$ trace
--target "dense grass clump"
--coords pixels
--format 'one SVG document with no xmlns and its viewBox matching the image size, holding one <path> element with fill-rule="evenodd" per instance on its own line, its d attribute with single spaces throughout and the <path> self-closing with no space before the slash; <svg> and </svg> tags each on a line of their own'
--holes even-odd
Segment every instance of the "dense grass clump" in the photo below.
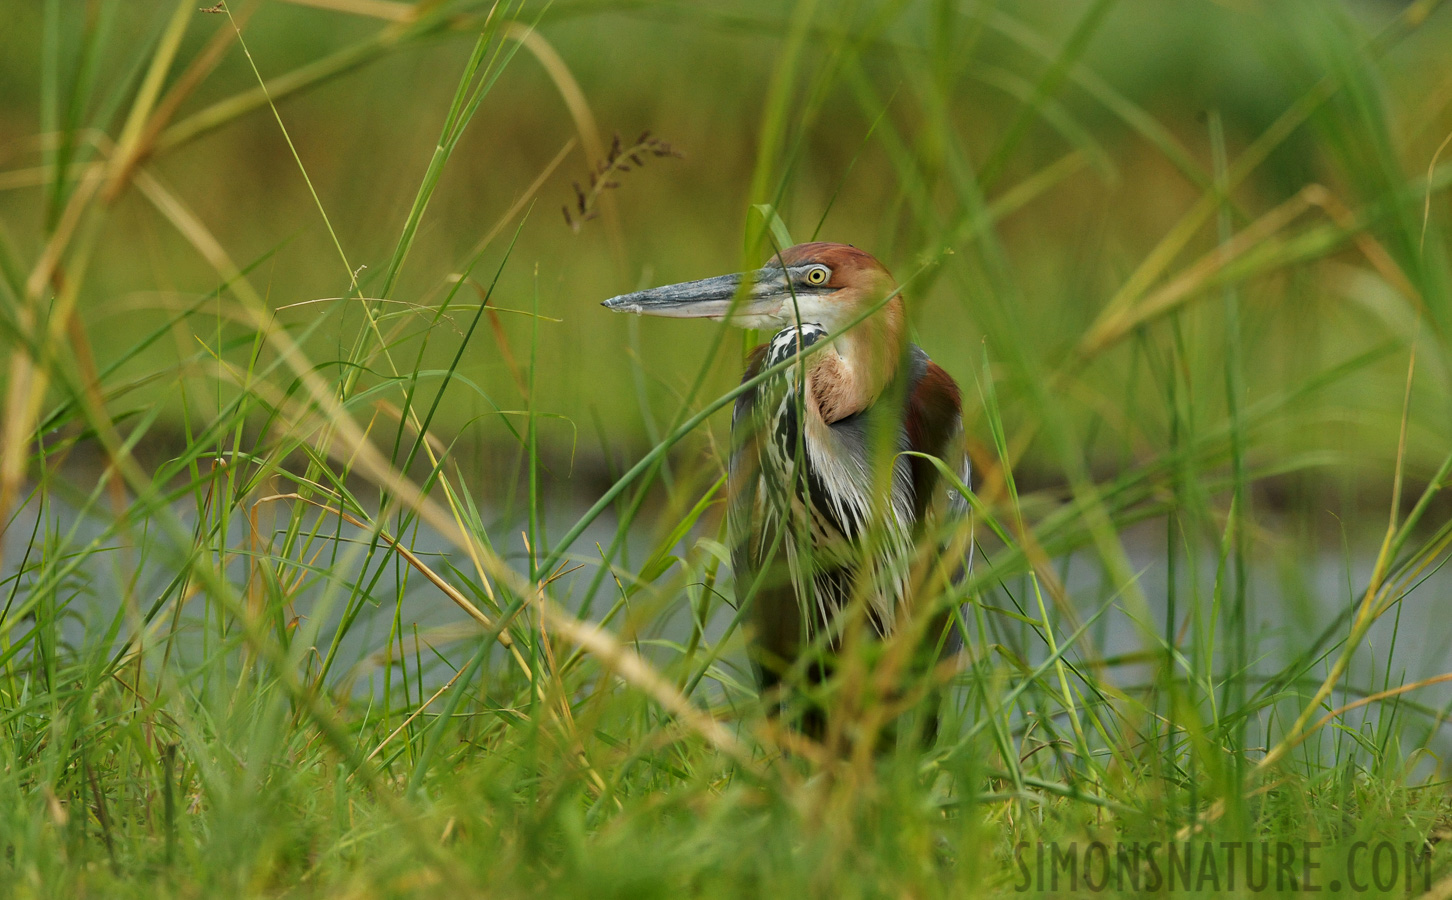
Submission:
<svg viewBox="0 0 1452 900">
<path fill-rule="evenodd" d="M 962 896 L 1052 893 L 1452 893 L 1445 764 L 1452 639 L 1446 607 L 1452 465 L 1452 282 L 1446 224 L 1452 16 L 1437 3 L 1280 3 L 1252 9 L 1197 2 L 676 4 L 354 0 L 144 4 L 47 0 L 0 12 L 0 342 L 5 347 L 0 459 L 0 884 L 13 896 Z M 966 580 L 924 579 L 923 611 L 962 608 L 963 653 L 919 672 L 911 627 L 887 642 L 848 640 L 833 679 L 811 698 L 831 710 L 826 740 L 811 741 L 768 714 L 746 664 L 723 519 L 729 408 L 750 338 L 714 325 L 609 318 L 596 301 L 644 285 L 754 266 L 774 247 L 817 237 L 859 242 L 887 262 L 902 283 L 916 339 L 962 383 L 976 476 L 970 491 L 975 565 Z"/>
</svg>

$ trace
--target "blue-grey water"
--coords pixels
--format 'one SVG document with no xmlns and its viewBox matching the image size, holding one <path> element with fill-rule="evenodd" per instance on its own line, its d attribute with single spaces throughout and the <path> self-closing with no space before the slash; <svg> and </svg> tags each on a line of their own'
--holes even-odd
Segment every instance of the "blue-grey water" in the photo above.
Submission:
<svg viewBox="0 0 1452 900">
<path fill-rule="evenodd" d="M 313 581 L 286 611 L 320 654 L 327 653 L 357 581 L 377 579 L 339 643 L 332 677 L 361 697 L 381 692 L 390 638 L 399 626 L 406 655 L 426 663 L 425 688 L 441 683 L 469 658 L 477 629 L 457 605 L 393 554 L 381 551 L 366 566 L 367 533 L 344 524 L 340 542 L 324 539 Z M 33 586 L 41 547 L 65 564 L 72 554 L 85 554 L 57 592 L 66 605 L 59 631 L 75 647 L 107 644 L 113 653 L 175 578 L 180 558 L 160 529 L 133 522 L 132 545 L 114 536 L 100 540 L 112 520 L 108 513 L 80 516 L 64 504 L 52 503 L 39 521 L 37 506 L 23 507 L 3 535 L 2 597 L 9 603 L 0 626 L 14 643 L 33 626 L 33 618 L 21 615 Z M 1302 673 L 1303 682 L 1324 678 L 1350 625 L 1345 613 L 1359 603 L 1375 560 L 1375 546 L 1252 560 L 1247 586 L 1247 691 L 1254 691 L 1327 630 L 1326 656 Z M 1112 588 L 1094 554 L 1083 550 L 1057 562 L 1064 589 L 1081 621 L 1111 597 L 1114 601 L 1068 658 L 1076 662 L 1161 651 L 1170 595 L 1162 529 L 1147 523 L 1122 536 L 1147 619 L 1137 620 L 1127 591 Z M 1452 671 L 1452 572 L 1435 568 L 1373 627 L 1344 682 L 1356 690 L 1333 695 L 1333 703 Z M 692 619 L 676 565 L 660 580 L 669 590 L 637 592 L 611 624 L 649 658 L 665 664 L 691 633 Z M 599 570 L 599 547 L 608 548 L 616 532 L 615 516 L 609 512 L 588 527 L 571 549 L 570 564 L 583 566 L 551 584 L 551 594 L 569 609 L 581 611 L 587 586 Z M 1217 558 L 1207 547 L 1193 573 L 1182 559 L 1176 594 L 1178 623 L 1197 608 L 1204 624 L 1229 622 L 1231 590 L 1215 596 Z M 225 625 L 198 594 L 180 609 L 176 659 L 196 658 Z M 458 586 L 478 578 L 466 556 L 424 527 L 405 541 L 428 565 Z M 984 614 L 993 637 L 1031 666 L 1046 657 L 1049 648 L 1030 628 L 991 611 Z M 492 544 L 518 570 L 526 567 L 524 521 L 495 517 L 489 533 Z M 1015 576 L 990 589 L 985 604 L 1038 616 L 1037 600 L 1027 579 Z M 1129 689 L 1152 681 L 1160 656 L 1134 659 L 1101 670 L 1116 684 Z M 708 643 L 720 639 L 731 619 L 729 575 L 724 565 L 705 631 Z M 643 517 L 625 547 L 629 571 L 638 570 L 663 524 Z M 1452 685 L 1440 684 L 1410 692 L 1403 699 L 1440 712 L 1452 708 Z M 1439 717 L 1401 712 L 1412 728 L 1436 732 L 1431 745 L 1443 753 L 1452 748 Z M 598 622 L 623 593 L 615 577 L 605 577 L 587 615 Z M 1230 656 L 1229 636 L 1223 627 L 1180 640 L 1180 653 L 1194 656 L 1194 636 L 1214 633 L 1213 651 L 1221 672 Z M 543 523 L 544 536 L 563 534 L 583 510 L 569 506 L 552 510 Z M 1350 727 L 1371 727 L 1386 705 L 1373 705 L 1344 718 Z M 251 561 L 239 554 L 227 564 L 231 583 L 242 584 Z M 133 605 L 118 634 L 108 634 L 121 611 L 129 578 Z M 723 660 L 749 682 L 737 640 Z M 246 546 L 246 521 L 229 522 L 234 551 Z M 164 636 L 178 610 L 167 605 L 155 630 Z M 1274 708 L 1268 705 L 1250 732 L 1262 733 Z M 689 535 L 676 550 L 684 558 L 700 536 Z M 195 527 L 195 513 L 177 512 L 187 529 Z M 279 539 L 263 516 L 263 541 Z M 330 536 L 335 524 L 329 520 L 321 531 Z M 398 579 L 407 578 L 399 603 Z M 703 690 L 720 695 L 708 679 Z M 1069 628 L 1061 618 L 1060 640 Z"/>
</svg>

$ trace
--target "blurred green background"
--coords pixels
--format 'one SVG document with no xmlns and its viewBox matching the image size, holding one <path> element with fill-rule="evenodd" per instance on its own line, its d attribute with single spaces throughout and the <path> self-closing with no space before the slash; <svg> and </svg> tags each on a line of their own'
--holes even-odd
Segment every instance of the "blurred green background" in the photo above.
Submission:
<svg viewBox="0 0 1452 900">
<path fill-rule="evenodd" d="M 1035 418 L 1032 380 L 1061 368 L 1109 300 L 1203 195 L 1213 175 L 1211 124 L 1222 121 L 1231 165 L 1330 77 L 1338 87 L 1290 127 L 1233 192 L 1232 232 L 1244 229 L 1312 183 L 1324 186 L 1338 209 L 1311 208 L 1263 243 L 1284 255 L 1238 281 L 1246 403 L 1298 387 L 1353 355 L 1382 346 L 1379 362 L 1308 396 L 1257 445 L 1262 462 L 1307 449 L 1331 455 L 1315 478 L 1383 506 L 1395 456 L 1409 341 L 1417 331 L 1439 348 L 1446 337 L 1445 194 L 1432 194 L 1422 235 L 1427 168 L 1452 126 L 1452 13 L 1432 3 L 1163 0 L 1003 2 L 645 2 L 528 3 L 519 16 L 544 39 L 513 57 L 450 161 L 392 299 L 434 306 L 475 247 L 570 141 L 574 146 L 492 244 L 474 274 L 487 284 L 521 220 L 493 305 L 539 313 L 535 403 L 549 457 L 563 461 L 577 443 L 577 474 L 635 457 L 675 413 L 718 326 L 707 322 L 636 321 L 601 311 L 598 301 L 633 288 L 733 271 L 761 251 L 742 247 L 753 202 L 775 200 L 792 235 L 850 242 L 876 253 L 901 279 L 945 258 L 907 291 L 917 341 L 964 384 L 974 438 L 988 440 L 977 410 L 982 372 L 992 371 L 1012 436 Z M 452 23 L 279 102 L 278 111 L 367 296 L 370 275 L 386 268 L 487 4 L 446 4 Z M 261 261 L 252 279 L 286 321 L 300 328 L 328 315 L 307 341 L 315 361 L 342 358 L 362 319 L 347 296 L 350 278 L 274 118 L 265 106 L 146 160 L 145 166 L 195 213 L 240 266 Z M 174 10 L 169 2 L 58 2 L 59 39 L 47 45 L 43 2 L 0 0 L 0 226 L 12 256 L 28 267 L 47 237 L 46 117 L 69 114 L 115 138 L 120 116 L 105 109 L 107 92 L 129 81 Z M 107 219 L 78 304 L 101 366 L 125 352 L 177 305 L 217 288 L 217 274 L 134 188 Z M 1138 331 L 1049 386 L 1071 411 L 1090 466 L 1111 469 L 1164 444 L 1163 359 Z M 231 6 L 261 76 L 274 79 L 362 43 L 420 10 L 388 2 L 241 0 Z M 494 333 L 474 337 L 459 372 L 489 396 L 451 388 L 434 430 L 489 454 L 514 440 L 490 409 L 527 405 Z M 573 231 L 560 211 L 596 163 L 558 86 L 562 70 L 587 103 L 598 143 L 648 130 L 684 155 L 650 160 L 605 194 L 601 215 Z M 1217 286 L 1186 302 L 1185 361 L 1203 424 L 1224 418 L 1222 306 Z M 1413 403 L 1409 472 L 1426 476 L 1452 437 L 1441 349 L 1420 363 Z M 43 55 L 76 56 L 96 16 L 115 17 L 93 94 L 73 99 L 73 84 L 43 84 Z M 236 40 L 177 110 L 173 124 L 258 84 Z M 1294 253 L 1291 238 L 1333 225 L 1338 214 L 1359 222 L 1422 296 L 1408 303 L 1352 236 Z M 136 378 L 195 357 L 210 318 L 203 314 L 125 369 Z M 194 14 L 169 85 L 230 23 L 225 15 Z M 976 241 L 960 241 L 973 189 L 989 202 L 1025 198 Z M 741 341 L 729 336 L 693 406 L 728 389 L 739 375 Z M 177 428 L 179 397 L 167 380 L 128 392 L 125 406 L 168 403 L 157 437 Z M 502 313 L 498 323 L 519 366 L 527 365 L 535 319 Z M 1217 245 L 1213 217 L 1155 283 L 1168 282 Z M 1056 456 L 1043 440 L 1024 440 L 1024 476 L 1055 482 Z M 762 161 L 763 124 L 775 84 L 788 106 L 788 128 Z M 395 348 L 409 363 L 429 318 L 385 306 L 405 328 Z M 445 328 L 429 341 L 424 368 L 447 365 L 459 337 Z M 1054 61 L 1078 40 L 1068 67 Z M 800 59 L 783 50 L 800 36 Z"/>
</svg>

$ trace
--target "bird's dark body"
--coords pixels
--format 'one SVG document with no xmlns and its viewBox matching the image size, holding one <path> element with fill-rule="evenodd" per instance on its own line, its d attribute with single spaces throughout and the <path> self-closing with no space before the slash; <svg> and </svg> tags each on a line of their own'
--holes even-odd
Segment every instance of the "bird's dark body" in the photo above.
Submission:
<svg viewBox="0 0 1452 900">
<path fill-rule="evenodd" d="M 892 467 L 892 472 L 870 475 L 884 497 L 866 508 L 840 502 L 841 484 L 834 486 L 816 463 L 800 418 L 811 415 L 797 395 L 800 376 L 791 366 L 737 397 L 732 417 L 733 449 L 730 471 L 730 527 L 737 602 L 750 605 L 756 635 L 752 662 L 763 691 L 774 688 L 815 642 L 824 653 L 810 654 L 796 676 L 818 682 L 830 672 L 829 655 L 838 648 L 836 617 L 855 599 L 883 590 L 883 580 L 866 572 L 864 559 L 882 559 L 881 544 L 892 544 L 891 531 L 900 530 L 899 565 L 907 566 L 936 505 L 950 517 L 967 514 L 961 496 L 948 488 L 933 462 L 902 451 L 925 453 L 947 461 L 968 478 L 957 386 L 917 345 L 908 345 L 894 380 L 874 406 L 828 424 L 818 440 L 833 445 L 822 450 L 837 457 Z M 827 331 L 817 325 L 787 328 L 752 353 L 743 382 L 827 337 Z M 903 592 L 864 604 L 873 629 L 882 636 L 892 632 L 898 612 L 912 601 L 910 583 Z M 808 540 L 817 558 L 793 565 L 787 549 L 794 529 Z M 949 616 L 942 612 L 929 633 L 944 636 L 943 650 L 950 653 L 960 644 L 956 629 L 943 634 Z M 874 554 L 861 553 L 873 509 L 877 514 Z M 820 713 L 810 709 L 802 719 L 809 734 L 821 731 Z M 826 546 L 834 541 L 846 545 L 833 551 Z"/>
</svg>

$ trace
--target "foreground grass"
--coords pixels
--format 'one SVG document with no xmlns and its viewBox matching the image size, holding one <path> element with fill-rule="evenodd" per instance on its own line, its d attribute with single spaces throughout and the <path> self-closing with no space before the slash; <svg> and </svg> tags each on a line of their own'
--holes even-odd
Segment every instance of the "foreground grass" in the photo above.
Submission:
<svg viewBox="0 0 1452 900">
<path fill-rule="evenodd" d="M 1403 618 L 1425 622 L 1452 534 L 1440 493 L 1452 465 L 1408 451 L 1422 432 L 1445 434 L 1445 330 L 1452 321 L 1445 239 L 1428 209 L 1452 175 L 1446 164 L 1409 177 L 1388 147 L 1373 69 L 1436 5 L 1417 3 L 1375 33 L 1307 17 L 1339 60 L 1264 133 L 1233 154 L 1217 115 L 1206 117 L 1207 166 L 1146 114 L 1100 83 L 1100 98 L 1202 193 L 1065 350 L 1028 322 L 998 223 L 1081 167 L 1089 144 L 1015 181 L 1005 177 L 1032 121 L 1064 122 L 1055 98 L 1067 79 L 1094 86 L 1076 63 L 1112 3 L 1095 3 L 1047 58 L 981 165 L 951 124 L 951 54 L 901 59 L 903 77 L 918 80 L 937 152 L 911 150 L 862 64 L 862 50 L 901 40 L 885 19 L 834 32 L 805 5 L 785 24 L 772 92 L 764 99 L 746 259 L 822 215 L 790 214 L 794 167 L 831 91 L 847 84 L 889 152 L 906 235 L 922 252 L 897 269 L 912 297 L 949 283 L 987 336 L 979 370 L 959 372 L 973 414 L 978 562 L 964 584 L 926 583 L 920 603 L 964 607 L 965 654 L 928 673 L 900 664 L 912 641 L 852 647 L 825 698 L 837 728 L 820 747 L 766 719 L 744 666 L 719 523 L 724 461 L 710 430 L 732 398 L 708 390 L 715 360 L 735 356 L 735 337 L 718 330 L 666 413 L 639 396 L 654 444 L 560 530 L 539 424 L 554 421 L 539 396 L 539 297 L 498 295 L 538 181 L 424 297 L 401 294 L 400 279 L 457 144 L 519 49 L 537 11 L 462 2 L 420 9 L 347 53 L 178 119 L 177 111 L 217 59 L 179 57 L 196 5 L 176 4 L 125 80 L 97 76 L 114 6 L 85 23 L 78 57 L 47 56 L 39 240 L 0 244 L 7 373 L 0 465 L 5 604 L 0 619 L 0 883 L 17 896 L 382 895 L 951 896 L 1090 891 L 1261 891 L 1228 873 L 1239 852 L 1274 858 L 1265 892 L 1415 892 L 1449 885 L 1440 680 L 1397 653 Z M 444 30 L 477 35 L 387 263 L 359 269 L 317 199 L 345 298 L 284 326 L 259 283 L 269 257 L 237 261 L 151 166 L 204 131 Z M 138 196 L 215 270 L 218 287 L 147 319 L 147 337 L 118 351 L 83 323 L 83 295 L 120 197 Z M 1247 298 L 1288 297 L 1323 266 L 1369 283 L 1387 328 L 1287 379 L 1250 384 L 1281 336 L 1259 330 Z M 1346 589 L 1320 597 L 1314 491 L 1353 465 L 1324 431 L 1363 412 L 1353 396 L 1391 364 L 1406 378 L 1398 410 L 1383 411 L 1376 523 L 1346 525 Z M 1351 199 L 1313 183 L 1265 208 L 1240 208 L 1233 190 L 1301 127 L 1321 129 Z M 517 465 L 471 473 L 434 424 L 448 392 L 472 392 L 518 448 Z M 519 404 L 501 404 L 458 370 L 468 353 L 507 359 Z M 1062 484 L 1021 493 L 1015 469 L 1031 445 L 1055 461 Z M 1302 500 L 1258 516 L 1259 489 L 1300 484 Z M 141 463 L 138 451 L 180 409 L 165 458 Z M 238 43 L 244 11 L 221 7 L 216 47 Z M 943 718 L 935 741 L 920 747 L 913 730 L 933 702 Z M 77 28 L 53 2 L 44 27 L 52 43 Z M 1016 20 L 986 13 L 943 21 L 1010 31 Z M 444 598 L 455 622 L 421 627 L 421 608 Z M 501 306 L 529 317 L 525 339 L 498 325 Z M 158 343 L 183 337 L 175 365 L 156 364 Z M 1113 883 L 1102 882 L 1096 841 L 1117 859 Z M 1198 854 L 1171 882 L 1170 848 Z M 1119 869 L 1117 849 L 1160 849 Z"/>
</svg>

